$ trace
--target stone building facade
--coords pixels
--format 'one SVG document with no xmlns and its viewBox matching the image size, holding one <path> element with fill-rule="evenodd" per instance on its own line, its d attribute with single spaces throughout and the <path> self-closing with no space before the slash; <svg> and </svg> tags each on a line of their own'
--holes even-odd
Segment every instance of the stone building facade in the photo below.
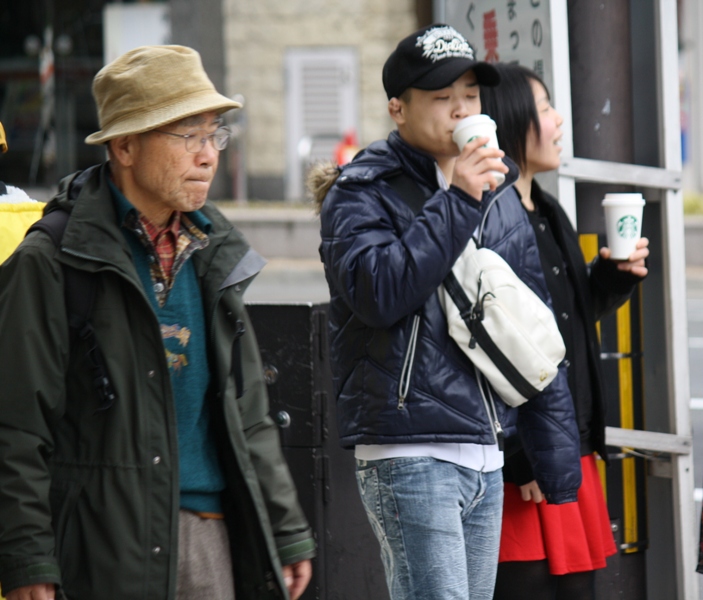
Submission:
<svg viewBox="0 0 703 600">
<path fill-rule="evenodd" d="M 292 198 L 285 185 L 291 162 L 288 135 L 290 114 L 286 104 L 289 97 L 290 75 L 287 71 L 286 55 L 296 48 L 318 49 L 323 55 L 326 50 L 341 48 L 351 49 L 356 59 L 356 84 L 358 124 L 357 130 L 359 145 L 364 146 L 376 139 L 386 137 L 393 126 L 387 112 L 387 102 L 381 82 L 382 65 L 399 40 L 418 27 L 417 0 L 223 0 L 222 10 L 224 27 L 225 87 L 229 95 L 242 94 L 246 101 L 246 126 L 243 130 L 249 198 L 273 199 Z"/>
</svg>

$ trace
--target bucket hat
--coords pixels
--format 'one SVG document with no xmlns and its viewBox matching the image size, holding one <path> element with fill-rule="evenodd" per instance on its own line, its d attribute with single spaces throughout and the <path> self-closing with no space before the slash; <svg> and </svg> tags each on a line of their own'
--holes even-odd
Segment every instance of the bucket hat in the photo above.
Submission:
<svg viewBox="0 0 703 600">
<path fill-rule="evenodd" d="M 241 104 L 218 93 L 204 70 L 199 53 L 191 48 L 175 45 L 159 46 L 142 46 L 127 52 L 101 69 L 94 78 L 92 90 L 97 105 L 100 130 L 88 136 L 84 142 L 94 145 L 102 144 L 115 137 L 146 132 L 187 117 L 210 111 L 221 113 L 234 108 L 240 108 Z"/>
<path fill-rule="evenodd" d="M 433 90 L 442 89 L 449 86 L 467 71 L 473 69 L 479 85 L 494 86 L 500 82 L 500 76 L 496 69 L 489 63 L 476 60 L 474 50 L 466 39 L 453 27 L 442 24 L 434 24 L 419 30 L 401 40 L 384 65 L 383 70 L 383 84 L 389 100 L 394 97 L 398 97 L 407 89 L 411 87 L 424 90 Z"/>
</svg>

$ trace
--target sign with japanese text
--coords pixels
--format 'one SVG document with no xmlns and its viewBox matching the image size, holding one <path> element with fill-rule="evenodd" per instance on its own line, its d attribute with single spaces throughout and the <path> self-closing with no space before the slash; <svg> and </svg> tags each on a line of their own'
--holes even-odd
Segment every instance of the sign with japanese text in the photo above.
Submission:
<svg viewBox="0 0 703 600">
<path fill-rule="evenodd" d="M 535 71 L 545 82 L 551 90 L 553 82 L 550 25 L 550 0 L 444 0 L 444 11 L 446 23 L 459 31 L 468 39 L 475 51 L 478 59 L 493 62 L 516 62 Z"/>
</svg>

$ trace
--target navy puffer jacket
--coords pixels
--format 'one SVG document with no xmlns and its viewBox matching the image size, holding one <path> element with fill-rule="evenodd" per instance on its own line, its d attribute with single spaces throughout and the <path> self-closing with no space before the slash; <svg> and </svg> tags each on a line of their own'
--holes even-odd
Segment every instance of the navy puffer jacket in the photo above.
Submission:
<svg viewBox="0 0 703 600">
<path fill-rule="evenodd" d="M 533 231 L 513 186 L 517 172 L 513 164 L 505 183 L 495 192 L 485 193 L 480 203 L 458 188 L 438 189 L 435 159 L 405 144 L 395 131 L 384 141 L 375 142 L 346 166 L 321 202 L 321 254 L 330 291 L 330 344 L 341 441 L 343 445 L 442 442 L 495 444 L 495 429 L 477 384 L 473 366 L 448 333 L 447 324 L 436 291 L 465 247 L 495 193 L 498 197 L 489 213 L 484 230 L 484 245 L 499 253 L 540 297 L 548 299 Z M 574 502 L 581 481 L 579 439 L 564 368 L 545 391 L 518 409 L 512 409 L 496 398 L 497 417 L 507 436 L 515 433 L 516 421 L 538 482 L 550 503 Z M 431 195 L 416 217 L 403 199 L 389 186 L 386 179 L 403 171 Z M 413 326 L 417 328 L 416 348 L 411 348 Z M 402 401 L 400 390 L 410 384 Z"/>
</svg>

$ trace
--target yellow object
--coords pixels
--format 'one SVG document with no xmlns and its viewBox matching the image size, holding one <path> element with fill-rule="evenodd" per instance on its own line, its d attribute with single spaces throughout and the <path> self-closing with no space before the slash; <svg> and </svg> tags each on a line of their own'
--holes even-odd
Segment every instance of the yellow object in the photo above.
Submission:
<svg viewBox="0 0 703 600">
<path fill-rule="evenodd" d="M 30 226 L 42 217 L 42 213 L 45 206 L 44 202 L 1 203 L 2 196 L 0 196 L 0 263 L 4 262 L 21 242 Z"/>
<path fill-rule="evenodd" d="M 579 237 L 579 241 L 584 260 L 589 264 L 598 254 L 599 249 L 598 244 L 598 234 L 581 234 Z M 598 470 L 605 498 L 607 498 L 606 464 L 601 458 L 596 463 Z M 597 334 L 600 340 L 600 322 L 596 323 Z"/>
<path fill-rule="evenodd" d="M 635 458 L 629 457 L 623 460 L 622 468 L 624 509 L 623 514 L 623 523 L 624 527 L 623 540 L 625 544 L 636 544 L 638 540 L 638 514 L 636 490 Z M 632 361 L 630 357 L 619 359 L 620 403 L 621 427 L 625 429 L 634 429 L 634 399 Z M 631 329 L 630 300 L 617 310 L 618 352 L 627 355 L 632 353 L 631 336 Z M 632 547 L 625 550 L 626 553 L 637 552 L 637 547 Z"/>
<path fill-rule="evenodd" d="M 635 429 L 633 374 L 631 312 L 631 302 L 628 301 L 617 310 L 616 317 L 617 339 L 617 352 L 625 357 L 618 359 L 618 372 L 620 408 L 620 426 L 624 429 Z M 626 457 L 622 461 L 623 527 L 623 543 L 631 546 L 625 549 L 625 553 L 631 553 L 639 551 L 636 545 L 639 541 L 638 525 L 637 478 L 635 461 L 634 457 Z M 580 244 L 585 260 L 589 262 L 598 254 L 598 236 L 594 234 L 582 234 L 580 238 Z M 604 461 L 597 461 L 604 492 L 607 498 L 607 488 Z M 599 337 L 601 324 L 597 324 Z M 628 452 L 629 448 L 623 448 L 624 452 Z"/>
<path fill-rule="evenodd" d="M 0 125 L 0 152 L 3 153 L 7 152 L 8 148 L 7 140 L 6 139 L 6 135 L 1 122 Z"/>
</svg>

